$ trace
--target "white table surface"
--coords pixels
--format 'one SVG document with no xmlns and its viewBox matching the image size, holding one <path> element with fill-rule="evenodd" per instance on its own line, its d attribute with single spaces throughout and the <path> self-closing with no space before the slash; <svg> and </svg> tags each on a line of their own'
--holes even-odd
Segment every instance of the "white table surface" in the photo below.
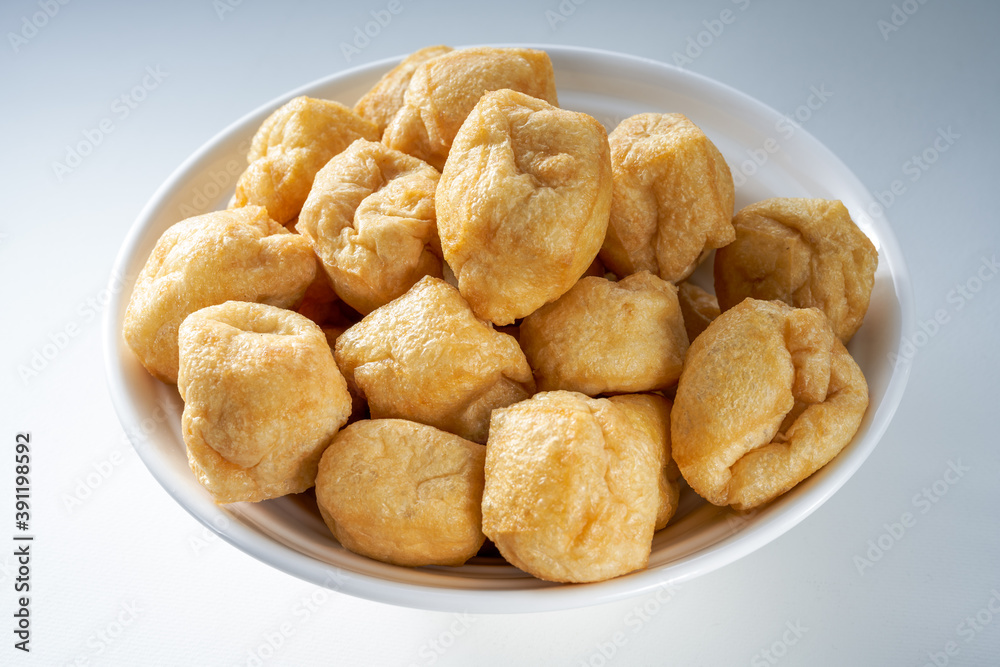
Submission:
<svg viewBox="0 0 1000 667">
<path fill-rule="evenodd" d="M 0 664 L 241 665 L 582 665 L 979 665 L 1000 664 L 1000 520 L 997 510 L 1000 282 L 989 264 L 1000 248 L 997 214 L 1000 88 L 997 3 L 900 0 L 811 3 L 740 0 L 682 4 L 616 0 L 466 3 L 396 0 L 391 21 L 348 61 L 341 46 L 391 3 L 381 0 L 351 3 L 203 0 L 171 3 L 15 1 L 0 7 L 3 150 L 0 154 L 0 263 L 8 306 L 4 308 L 0 472 L 0 620 Z M 100 341 L 107 278 L 120 243 L 146 200 L 184 159 L 234 119 L 297 86 L 355 65 L 410 52 L 425 45 L 513 42 L 591 46 L 672 62 L 711 27 L 686 67 L 735 87 L 790 115 L 820 89 L 826 99 L 802 122 L 876 193 L 898 190 L 886 211 L 911 271 L 918 324 L 944 314 L 945 323 L 919 341 L 903 403 L 874 454 L 834 497 L 790 532 L 739 561 L 687 583 L 636 623 L 644 598 L 569 611 L 508 615 L 461 615 L 395 607 L 325 591 L 263 564 L 214 537 L 173 501 L 143 467 L 119 425 L 107 394 Z M 12 534 L 15 434 L 33 435 L 32 484 L 31 654 L 13 648 L 16 570 Z M 56 173 L 68 150 L 99 129 L 102 119 L 112 119 L 95 148 L 68 172 Z M 36 375 L 25 374 L 36 353 L 52 343 L 58 347 Z M 130 109 L 120 100 L 146 77 L 146 98 Z M 920 168 L 911 158 L 925 153 L 935 161 Z M 892 526 L 911 514 L 903 535 Z"/>
</svg>

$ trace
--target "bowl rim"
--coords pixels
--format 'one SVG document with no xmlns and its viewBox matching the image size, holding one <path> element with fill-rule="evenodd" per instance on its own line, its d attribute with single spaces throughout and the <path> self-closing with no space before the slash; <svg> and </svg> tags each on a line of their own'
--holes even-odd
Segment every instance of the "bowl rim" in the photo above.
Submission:
<svg viewBox="0 0 1000 667">
<path fill-rule="evenodd" d="M 896 364 L 863 442 L 841 453 L 836 473 L 797 497 L 796 512 L 776 512 L 756 517 L 751 529 L 738 531 L 678 561 L 601 582 L 512 590 L 459 589 L 385 580 L 368 574 L 344 571 L 268 538 L 237 521 L 219 522 L 218 515 L 171 483 L 171 474 L 165 462 L 152 454 L 129 432 L 130 442 L 153 477 L 189 514 L 230 544 L 262 562 L 304 580 L 365 599 L 426 610 L 501 613 L 553 610 L 594 605 L 638 596 L 671 588 L 740 559 L 779 537 L 813 513 L 851 478 L 882 438 L 900 402 L 910 374 L 910 364 Z M 155 191 L 130 227 L 117 254 L 108 283 L 115 300 L 103 315 L 103 349 L 107 385 L 114 409 L 123 426 L 143 420 L 127 391 L 127 379 L 118 360 L 124 344 L 118 325 L 131 290 L 120 287 L 127 267 L 143 241 L 149 224 L 168 198 L 190 175 L 190 171 L 252 119 L 262 117 L 291 98 L 357 75 L 385 71 L 401 61 L 405 54 L 341 70 L 291 90 L 253 109 L 221 130 L 185 159 Z M 553 60 L 578 58 L 616 67 L 626 65 L 685 80 L 694 87 L 711 89 L 713 95 L 737 101 L 758 120 L 771 121 L 784 116 L 768 105 L 720 81 L 654 59 L 596 48 L 532 43 L 474 44 L 545 50 Z M 868 222 L 879 229 L 878 237 L 899 308 L 899 335 L 896 350 L 914 326 L 914 299 L 909 274 L 898 242 L 883 214 Z M 801 127 L 801 137 L 858 192 L 869 192 L 855 175 L 832 151 Z"/>
</svg>

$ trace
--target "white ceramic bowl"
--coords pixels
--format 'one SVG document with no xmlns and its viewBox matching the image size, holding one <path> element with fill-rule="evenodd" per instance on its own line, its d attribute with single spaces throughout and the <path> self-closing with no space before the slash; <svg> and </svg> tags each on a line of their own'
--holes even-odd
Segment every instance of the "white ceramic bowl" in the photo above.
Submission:
<svg viewBox="0 0 1000 667">
<path fill-rule="evenodd" d="M 180 427 L 181 404 L 176 388 L 162 384 L 147 374 L 121 339 L 121 324 L 134 281 L 160 234 L 172 224 L 188 216 L 224 207 L 244 166 L 249 139 L 267 114 L 292 97 L 305 94 L 351 104 L 398 60 L 386 60 L 339 73 L 293 91 L 238 120 L 190 157 L 157 191 L 131 228 L 118 256 L 111 282 L 123 277 L 125 285 L 107 311 L 105 326 L 106 367 L 111 396 L 124 428 L 150 472 L 184 508 L 230 543 L 264 562 L 306 580 L 367 599 L 427 609 L 484 612 L 534 611 L 583 606 L 637 595 L 680 582 L 728 564 L 771 541 L 800 522 L 842 486 L 873 450 L 898 406 L 908 373 L 907 363 L 894 368 L 890 360 L 913 321 L 913 302 L 907 273 L 896 239 L 866 189 L 844 164 L 814 138 L 770 108 L 733 89 L 693 73 L 637 57 L 589 49 L 542 45 L 552 58 L 561 106 L 594 115 L 610 129 L 623 118 L 642 111 L 683 112 L 705 131 L 728 160 L 737 184 L 737 208 L 771 196 L 840 198 L 878 249 L 879 263 L 866 322 L 848 346 L 870 383 L 870 406 L 855 440 L 830 464 L 769 506 L 745 516 L 706 504 L 686 488 L 678 513 L 667 528 L 656 534 L 648 569 L 601 583 L 578 585 L 557 585 L 537 580 L 497 560 L 479 559 L 459 568 L 429 567 L 410 569 L 380 563 L 348 552 L 333 539 L 314 508 L 304 496 L 218 507 L 193 477 L 187 465 Z"/>
</svg>

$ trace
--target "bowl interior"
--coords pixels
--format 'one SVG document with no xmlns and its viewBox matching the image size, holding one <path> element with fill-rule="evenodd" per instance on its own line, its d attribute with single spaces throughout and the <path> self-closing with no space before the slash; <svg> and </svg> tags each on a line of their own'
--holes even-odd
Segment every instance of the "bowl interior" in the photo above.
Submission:
<svg viewBox="0 0 1000 667">
<path fill-rule="evenodd" d="M 649 111 L 684 113 L 705 131 L 728 161 L 737 184 L 736 208 L 773 196 L 840 198 L 879 251 L 879 263 L 867 319 L 848 347 L 869 381 L 870 406 L 855 440 L 830 464 L 765 508 L 745 514 L 709 505 L 686 489 L 677 514 L 668 527 L 656 534 L 648 569 L 608 581 L 583 585 L 556 585 L 540 581 L 496 559 L 478 558 L 461 567 L 403 568 L 376 562 L 344 550 L 328 533 L 309 494 L 250 504 L 216 506 L 188 469 L 180 427 L 181 402 L 176 389 L 149 376 L 121 339 L 121 325 L 134 281 L 157 240 L 166 228 L 183 218 L 224 207 L 244 166 L 249 140 L 263 119 L 282 102 L 302 94 L 353 104 L 395 61 L 387 60 L 347 71 L 299 88 L 236 121 L 188 159 L 154 195 L 132 227 L 119 253 L 112 280 L 125 283 L 107 310 L 104 335 L 109 391 L 125 430 L 150 472 L 183 507 L 234 545 L 261 560 L 303 579 L 364 598 L 429 609 L 489 612 L 535 611 L 595 604 L 671 585 L 732 562 L 777 537 L 807 516 L 838 489 L 872 451 L 898 405 L 909 368 L 904 364 L 894 367 L 892 360 L 913 317 L 909 280 L 895 237 L 866 190 L 849 169 L 812 136 L 763 104 L 721 84 L 671 66 L 626 55 L 570 47 L 540 46 L 550 54 L 556 74 L 560 106 L 596 116 L 609 130 L 629 115 Z M 694 280 L 711 289 L 709 261 L 696 272 Z"/>
</svg>

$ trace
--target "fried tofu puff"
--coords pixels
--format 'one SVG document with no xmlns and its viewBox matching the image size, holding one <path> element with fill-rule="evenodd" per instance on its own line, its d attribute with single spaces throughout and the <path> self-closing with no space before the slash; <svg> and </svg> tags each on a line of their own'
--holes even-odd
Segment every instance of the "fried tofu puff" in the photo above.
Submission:
<svg viewBox="0 0 1000 667">
<path fill-rule="evenodd" d="M 237 208 L 248 205 L 264 206 L 272 218 L 283 225 L 291 222 L 298 214 L 309 192 L 315 175 L 329 160 L 359 138 L 377 141 L 381 135 L 377 126 L 338 102 L 301 96 L 291 100 L 272 113 L 262 124 L 253 138 L 247 158 L 249 165 L 239 178 L 230 208 Z"/>
<path fill-rule="evenodd" d="M 512 337 L 494 330 L 490 324 L 477 318 L 456 289 L 440 279 L 427 276 L 421 279 L 406 294 L 374 311 L 336 339 L 336 361 L 349 382 L 367 401 L 373 418 L 403 418 L 430 425 L 479 443 L 486 443 L 491 411 L 529 397 L 534 391 L 534 382 L 530 368 L 516 340 Z"/>
<path fill-rule="evenodd" d="M 639 392 L 663 389 L 675 384 L 680 375 L 688 343 L 675 286 L 644 270 L 617 282 L 597 277 L 585 277 L 557 300 L 540 308 L 525 318 L 520 327 L 520 341 L 535 375 L 539 391 L 563 389 L 594 395 L 610 392 Z"/>
<path fill-rule="evenodd" d="M 855 224 L 845 206 L 838 200 L 788 198 L 775 198 L 752 204 L 740 210 L 732 220 L 736 229 L 735 242 L 717 252 L 714 266 L 715 288 L 721 309 L 729 309 L 748 297 L 765 300 L 779 300 L 796 307 L 816 307 L 824 311 L 839 339 L 846 344 L 860 327 L 868 308 L 878 260 L 877 250 L 869 239 Z"/>
<path fill-rule="evenodd" d="M 352 403 L 351 408 L 351 412 L 348 423 L 350 423 L 369 418 L 370 414 L 366 400 L 360 391 L 356 386 L 348 385 L 348 389 L 350 394 Z M 336 324 L 322 327 L 323 331 L 331 350 L 335 349 L 336 341 L 352 324 Z"/>
<path fill-rule="evenodd" d="M 671 439 L 674 458 L 687 484 L 711 503 L 741 510 L 752 509 L 783 494 L 830 461 L 853 439 L 868 406 L 868 387 L 862 372 L 835 334 L 822 311 L 815 308 L 797 309 L 778 301 L 761 301 L 749 298 L 719 316 L 692 342 L 678 386 L 671 416 Z"/>
<path fill-rule="evenodd" d="M 404 566 L 444 565 L 459 566 L 476 554 L 485 540 L 481 527 L 481 505 L 486 447 L 430 426 L 404 420 L 360 420 L 340 431 L 322 457 L 316 482 L 316 498 L 321 515 L 337 540 L 350 551 L 384 562 Z"/>
<path fill-rule="evenodd" d="M 693 341 L 721 313 L 717 298 L 712 294 L 692 283 L 685 281 L 678 285 L 678 299 L 689 341 Z"/>
<path fill-rule="evenodd" d="M 460 127 L 485 92 L 503 89 L 516 90 L 556 105 L 557 99 L 552 64 L 545 51 L 523 48 L 477 47 L 457 50 L 429 59 L 414 70 L 403 98 L 403 104 L 386 128 L 381 140 L 389 146 L 415 156 L 441 170 Z"/>
<path fill-rule="evenodd" d="M 176 383 L 178 368 L 178 328 L 185 317 L 198 309 L 230 300 L 261 302 L 280 307 L 290 307 L 301 299 L 317 273 L 315 256 L 306 240 L 290 232 L 269 217 L 263 207 L 249 206 L 239 209 L 213 212 L 184 220 L 168 228 L 158 240 L 137 279 L 124 317 L 123 334 L 126 342 L 149 372 L 163 382 Z"/>
<path fill-rule="evenodd" d="M 353 110 L 376 125 L 380 134 L 382 133 L 403 104 L 405 93 L 417 67 L 428 60 L 452 51 L 451 47 L 441 45 L 424 48 L 410 54 L 398 65 L 382 76 L 379 80 L 355 105 Z"/>
<path fill-rule="evenodd" d="M 661 503 L 660 482 L 663 442 L 655 442 L 647 430 L 634 424 L 639 414 L 628 412 L 607 399 L 593 399 L 577 392 L 540 392 L 528 400 L 494 411 L 487 446 L 482 528 L 509 563 L 541 579 L 563 582 L 593 582 L 615 577 L 646 567 Z"/>
<path fill-rule="evenodd" d="M 730 243 L 735 235 L 731 220 L 734 208 L 735 190 L 730 170 L 722 155 L 701 129 L 682 114 L 643 113 L 625 119 L 609 134 L 614 180 L 614 192 L 607 235 L 601 253 L 601 259 L 610 270 L 622 277 L 645 269 L 675 284 L 689 276 L 710 250 Z"/>
<path fill-rule="evenodd" d="M 659 457 L 660 473 L 658 479 L 659 501 L 655 525 L 655 531 L 665 527 L 677 511 L 680 491 L 680 472 L 672 457 L 670 437 L 670 415 L 672 404 L 669 399 L 655 394 L 620 394 L 608 399 L 626 414 L 635 426 L 644 432 L 651 441 L 657 444 L 655 450 Z"/>
<path fill-rule="evenodd" d="M 387 147 L 383 143 L 358 140 L 327 163 L 317 174 L 295 227 L 311 244 L 337 295 L 358 312 L 365 314 L 403 294 L 423 275 L 441 276 L 442 269 L 435 219 L 435 191 L 440 177 L 436 169 L 418 159 Z"/>
<path fill-rule="evenodd" d="M 253 502 L 304 491 L 313 486 L 322 453 L 351 413 L 351 398 L 322 330 L 303 315 L 265 304 L 231 301 L 196 311 L 186 318 L 179 329 L 180 363 L 178 388 L 183 401 L 182 428 L 190 465 L 198 479 L 218 503 Z"/>
<path fill-rule="evenodd" d="M 324 271 L 318 270 L 316 276 L 307 289 L 295 312 L 305 316 L 322 327 L 329 322 L 335 322 L 339 317 L 341 309 L 340 301 L 332 287 Z"/>
<path fill-rule="evenodd" d="M 592 264 L 603 242 L 611 200 L 612 178 L 606 131 L 597 120 L 588 115 L 559 109 L 546 102 L 508 89 L 484 94 L 455 138 L 436 193 L 438 229 L 445 260 L 454 272 L 461 292 L 478 316 L 500 325 L 509 324 L 567 292 Z"/>
</svg>

